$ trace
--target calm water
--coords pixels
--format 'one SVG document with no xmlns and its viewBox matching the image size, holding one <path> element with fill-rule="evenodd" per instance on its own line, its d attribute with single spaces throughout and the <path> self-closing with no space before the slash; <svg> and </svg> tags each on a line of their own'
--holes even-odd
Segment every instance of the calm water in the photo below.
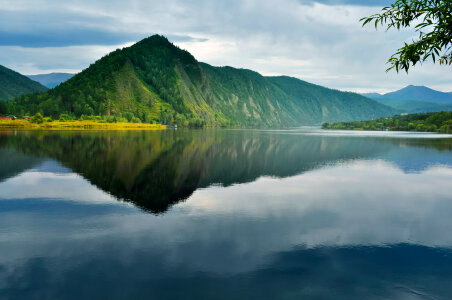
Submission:
<svg viewBox="0 0 452 300">
<path fill-rule="evenodd" d="M 336 132 L 304 128 L 299 130 L 271 131 L 222 130 L 143 132 L 0 132 L 0 299 L 382 299 L 451 299 L 452 292 L 452 137 L 433 134 Z"/>
</svg>

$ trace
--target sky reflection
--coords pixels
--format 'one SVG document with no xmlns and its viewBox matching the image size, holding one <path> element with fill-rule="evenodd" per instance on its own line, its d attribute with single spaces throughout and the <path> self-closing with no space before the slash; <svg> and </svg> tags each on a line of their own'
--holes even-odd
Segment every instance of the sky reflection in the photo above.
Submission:
<svg viewBox="0 0 452 300">
<path fill-rule="evenodd" d="M 217 184 L 197 188 L 187 199 L 173 205 L 164 213 L 152 214 L 128 202 L 121 201 L 56 161 L 47 159 L 27 170 L 0 183 L 0 297 L 8 299 L 75 298 L 178 298 L 189 295 L 194 298 L 287 299 L 311 298 L 366 299 L 400 298 L 407 299 L 444 298 L 451 293 L 452 271 L 452 208 L 450 185 L 452 174 L 451 152 L 442 148 L 420 147 L 409 142 L 383 143 L 388 146 L 367 157 L 331 160 L 292 176 L 282 177 L 263 175 L 254 180 L 222 186 Z M 327 141 L 327 147 L 340 145 Z"/>
<path fill-rule="evenodd" d="M 419 173 L 405 173 L 392 164 L 381 160 L 369 161 L 356 161 L 326 167 L 296 176 L 282 179 L 263 177 L 251 183 L 234 185 L 227 187 L 214 186 L 198 190 L 186 201 L 176 205 L 162 216 L 152 216 L 114 198 L 96 188 L 74 173 L 62 175 L 49 172 L 39 172 L 39 168 L 16 177 L 0 184 L 0 201 L 2 217 L 0 221 L 2 248 L 12 243 L 31 243 L 35 246 L 28 250 L 38 250 L 33 256 L 49 255 L 53 252 L 46 247 L 50 239 L 64 238 L 66 244 L 72 244 L 71 240 L 90 239 L 101 239 L 97 242 L 126 240 L 129 247 L 162 249 L 173 262 L 193 264 L 195 268 L 213 272 L 234 272 L 252 269 L 265 262 L 265 258 L 269 253 L 289 250 L 296 245 L 311 248 L 327 246 L 344 247 L 371 245 L 380 246 L 401 243 L 410 243 L 432 247 L 452 247 L 452 236 L 443 233 L 452 230 L 452 202 L 450 198 L 450 179 L 452 175 L 452 168 L 445 166 L 436 166 Z M 12 240 L 7 228 L 17 228 L 16 238 Z M 217 260 L 216 255 L 222 252 L 228 255 L 225 259 Z M 219 244 L 227 247 L 228 251 L 219 251 Z M 0 261 L 10 260 L 4 254 Z M 39 244 L 45 248 L 39 252 Z M 17 257 L 18 252 L 14 251 L 12 256 Z M 196 247 L 193 252 L 186 250 Z"/>
</svg>

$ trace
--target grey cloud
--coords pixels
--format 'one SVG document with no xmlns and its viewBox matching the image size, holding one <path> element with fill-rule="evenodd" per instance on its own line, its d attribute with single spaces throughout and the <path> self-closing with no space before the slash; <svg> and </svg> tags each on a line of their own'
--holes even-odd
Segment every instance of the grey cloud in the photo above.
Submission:
<svg viewBox="0 0 452 300">
<path fill-rule="evenodd" d="M 379 11 L 378 6 L 386 5 L 389 1 L 324 0 L 320 1 L 303 0 L 219 1 L 194 0 L 189 2 L 180 0 L 156 1 L 110 1 L 107 5 L 100 1 L 74 1 L 70 4 L 44 0 L 40 0 L 34 5 L 47 8 L 33 12 L 24 5 L 30 1 L 10 2 L 14 10 L 0 12 L 0 28 L 6 33 L 0 36 L 0 45 L 15 45 L 26 47 L 58 46 L 103 45 L 109 47 L 99 47 L 99 51 L 89 50 L 90 56 L 86 55 L 82 58 L 74 58 L 74 64 L 64 61 L 71 49 L 74 56 L 80 55 L 80 49 L 70 48 L 65 50 L 55 48 L 51 51 L 40 51 L 50 56 L 39 57 L 40 64 L 10 52 L 2 55 L 0 63 L 7 63 L 26 73 L 29 68 L 40 69 L 47 64 L 47 69 L 62 69 L 54 61 L 54 57 L 65 64 L 64 69 L 83 69 L 109 51 L 126 43 L 137 41 L 143 37 L 156 33 L 167 35 L 170 40 L 193 53 L 199 60 L 216 65 L 229 65 L 254 69 L 264 74 L 285 74 L 305 79 L 312 82 L 334 88 L 363 91 L 372 90 L 378 91 L 396 89 L 408 84 L 427 85 L 445 90 L 451 90 L 452 75 L 445 67 L 439 68 L 428 63 L 421 68 L 417 67 L 407 76 L 401 74 L 385 73 L 386 61 L 404 42 L 413 39 L 413 31 L 385 32 L 362 27 L 358 19 Z"/>
<path fill-rule="evenodd" d="M 187 35 L 185 36 L 180 35 L 164 34 L 170 41 L 175 42 L 205 42 L 209 40 L 210 39 L 204 38 L 195 38 Z"/>
<path fill-rule="evenodd" d="M 158 32 L 141 28 L 131 28 L 131 26 L 121 26 L 123 25 L 119 17 L 107 16 L 98 14 L 88 15 L 82 11 L 77 11 L 63 10 L 62 12 L 48 11 L 10 11 L 0 10 L 0 46 L 15 46 L 36 48 L 47 47 L 59 47 L 93 45 L 119 45 L 140 40 Z M 166 35 L 174 42 L 198 41 L 202 41 L 206 39 L 194 38 L 186 35 L 174 34 L 170 33 Z"/>
<path fill-rule="evenodd" d="M 0 46 L 16 46 L 33 48 L 56 47 L 78 46 L 91 45 L 118 45 L 138 41 L 153 34 L 151 33 L 147 34 L 139 33 L 111 32 L 103 30 L 89 29 L 66 29 L 65 31 L 57 30 L 53 32 L 23 33 L 13 33 L 0 31 Z M 209 39 L 201 38 L 194 38 L 189 36 L 171 35 L 166 35 L 172 42 L 190 42 L 188 41 L 199 42 L 206 41 Z"/>
<path fill-rule="evenodd" d="M 109 32 L 98 30 L 76 29 L 70 30 L 71 29 L 63 31 L 28 33 L 20 33 L 0 32 L 0 46 L 16 46 L 36 48 L 49 47 L 62 47 L 78 45 L 116 45 L 138 40 L 147 37 L 139 34 L 121 33 Z"/>
<path fill-rule="evenodd" d="M 350 5 L 369 6 L 388 6 L 395 1 L 391 0 L 340 0 L 298 0 L 299 2 L 304 4 L 307 3 L 319 3 L 331 5 Z"/>
</svg>

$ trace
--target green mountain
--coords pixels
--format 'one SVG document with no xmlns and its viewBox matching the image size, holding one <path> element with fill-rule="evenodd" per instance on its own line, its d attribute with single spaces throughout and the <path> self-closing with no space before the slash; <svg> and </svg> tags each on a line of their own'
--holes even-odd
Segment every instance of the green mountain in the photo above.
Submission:
<svg viewBox="0 0 452 300">
<path fill-rule="evenodd" d="M 61 83 L 69 79 L 75 75 L 71 73 L 49 73 L 47 74 L 27 75 L 27 77 L 42 84 L 43 85 L 49 88 L 53 88 L 60 84 Z"/>
<path fill-rule="evenodd" d="M 43 92 L 48 89 L 39 83 L 32 80 L 16 72 L 5 67 L 0 65 L 0 101 L 7 101 L 12 99 L 20 95 L 25 94 L 30 94 L 39 92 Z"/>
<path fill-rule="evenodd" d="M 363 96 L 373 99 L 389 99 L 401 101 L 412 101 L 433 103 L 449 105 L 452 105 L 452 92 L 443 92 L 432 89 L 425 86 L 419 86 L 409 85 L 402 89 L 384 94 L 374 93 L 362 93 Z"/>
<path fill-rule="evenodd" d="M 398 91 L 388 93 L 384 95 L 384 98 L 401 100 L 402 101 L 418 101 L 435 103 L 442 104 L 448 104 L 452 105 L 452 94 L 438 91 L 429 88 L 424 86 L 416 86 L 410 85 Z"/>
<path fill-rule="evenodd" d="M 366 93 L 362 95 L 383 104 L 399 110 L 402 112 L 413 113 L 448 111 L 452 111 L 452 93 L 447 93 L 434 90 L 424 86 L 416 86 L 410 85 L 402 89 L 392 92 L 384 94 L 372 93 Z"/>
<path fill-rule="evenodd" d="M 62 113 L 66 113 L 78 117 L 82 115 L 103 115 L 121 117 L 131 120 L 138 118 L 142 121 L 195 126 L 211 125 L 216 126 L 291 126 L 320 124 L 324 122 L 370 119 L 394 114 L 395 110 L 357 94 L 333 90 L 288 77 L 265 77 L 253 71 L 228 67 L 214 67 L 204 63 L 200 63 L 189 53 L 173 45 L 164 37 L 156 35 L 145 39 L 128 48 L 119 49 L 105 56 L 80 73 L 46 93 L 18 97 L 10 104 L 10 110 L 18 114 L 33 114 L 37 112 L 56 117 Z"/>
<path fill-rule="evenodd" d="M 452 104 L 446 105 L 448 104 L 442 104 L 429 102 L 417 101 L 411 101 L 407 100 L 403 101 L 399 100 L 390 99 L 384 98 L 378 98 L 374 100 L 385 105 L 392 107 L 401 111 L 405 113 L 414 113 L 431 112 L 448 111 L 452 111 Z"/>
</svg>

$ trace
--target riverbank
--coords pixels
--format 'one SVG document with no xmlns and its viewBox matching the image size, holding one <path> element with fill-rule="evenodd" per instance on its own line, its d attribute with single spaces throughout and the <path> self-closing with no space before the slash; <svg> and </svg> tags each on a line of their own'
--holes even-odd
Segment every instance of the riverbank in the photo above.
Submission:
<svg viewBox="0 0 452 300">
<path fill-rule="evenodd" d="M 33 123 L 27 120 L 0 120 L 0 129 L 31 129 L 54 130 L 166 130 L 166 125 L 157 124 L 137 123 L 120 122 L 114 123 L 107 123 L 91 121 L 60 121 L 44 122 L 39 124 Z"/>
<path fill-rule="evenodd" d="M 444 112 L 424 113 L 401 115 L 373 120 L 332 123 L 326 123 L 322 124 L 322 129 L 353 130 L 387 131 L 408 131 L 427 132 L 452 133 L 452 112 Z"/>
</svg>

